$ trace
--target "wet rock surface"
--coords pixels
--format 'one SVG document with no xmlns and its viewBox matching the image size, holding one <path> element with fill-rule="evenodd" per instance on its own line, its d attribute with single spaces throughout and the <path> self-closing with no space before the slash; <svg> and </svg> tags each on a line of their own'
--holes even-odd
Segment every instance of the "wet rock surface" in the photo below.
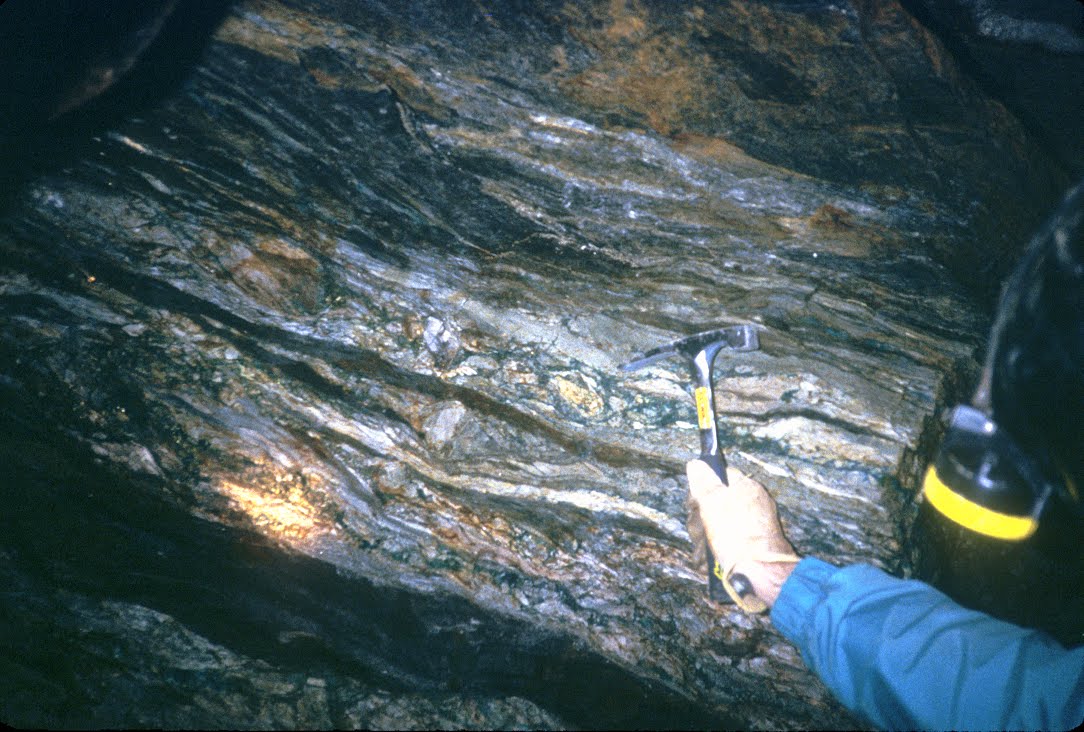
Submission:
<svg viewBox="0 0 1084 732">
<path fill-rule="evenodd" d="M 937 39 L 895 3 L 531 4 L 260 2 L 236 4 L 181 91 L 90 136 L 60 164 L 40 169 L 13 192 L 0 220 L 0 412 L 11 479 L 6 481 L 3 720 L 17 725 L 420 728 L 691 727 L 823 728 L 856 726 L 766 620 L 710 604 L 684 528 L 683 462 L 695 452 L 696 430 L 686 374 L 677 362 L 626 375 L 617 366 L 651 347 L 709 327 L 747 321 L 759 326 L 762 350 L 718 358 L 716 406 L 727 458 L 771 488 L 794 546 L 837 563 L 867 561 L 903 574 L 915 486 L 940 407 L 963 396 L 988 321 L 962 282 L 976 271 L 987 289 L 1062 178 L 1022 125 L 959 70 Z"/>
</svg>

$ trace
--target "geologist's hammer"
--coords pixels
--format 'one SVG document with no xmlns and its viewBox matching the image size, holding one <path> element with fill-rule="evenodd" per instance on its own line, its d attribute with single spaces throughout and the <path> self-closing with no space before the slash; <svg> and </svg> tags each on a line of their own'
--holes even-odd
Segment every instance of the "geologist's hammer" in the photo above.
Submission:
<svg viewBox="0 0 1084 732">
<path fill-rule="evenodd" d="M 759 349 L 758 333 L 752 325 L 744 324 L 696 334 L 648 351 L 641 357 L 620 367 L 624 371 L 633 371 L 647 366 L 665 358 L 677 356 L 688 362 L 694 385 L 694 397 L 697 413 L 701 450 L 700 459 L 709 464 L 724 484 L 728 485 L 726 474 L 726 462 L 720 448 L 714 405 L 712 369 L 716 355 L 722 350 L 739 351 L 750 351 Z M 729 602 L 730 598 L 724 588 L 722 570 L 708 545 L 707 550 L 709 597 L 717 602 Z M 730 577 L 731 588 L 741 597 L 754 594 L 751 585 L 745 575 L 735 574 Z"/>
</svg>

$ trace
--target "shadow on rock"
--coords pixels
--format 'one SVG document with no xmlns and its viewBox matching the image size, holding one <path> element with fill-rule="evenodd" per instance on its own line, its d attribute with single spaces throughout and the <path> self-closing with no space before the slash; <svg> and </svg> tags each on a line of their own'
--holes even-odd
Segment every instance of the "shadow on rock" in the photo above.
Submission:
<svg viewBox="0 0 1084 732">
<path fill-rule="evenodd" d="M 128 117 L 135 116 L 176 92 L 199 61 L 212 35 L 234 3 L 211 0 L 110 0 L 96 4 L 67 0 L 47 4 L 15 0 L 0 10 L 0 47 L 5 50 L 5 72 L 0 81 L 0 208 L 7 206 L 18 186 L 35 175 L 53 170 L 78 157 L 92 136 Z"/>
</svg>

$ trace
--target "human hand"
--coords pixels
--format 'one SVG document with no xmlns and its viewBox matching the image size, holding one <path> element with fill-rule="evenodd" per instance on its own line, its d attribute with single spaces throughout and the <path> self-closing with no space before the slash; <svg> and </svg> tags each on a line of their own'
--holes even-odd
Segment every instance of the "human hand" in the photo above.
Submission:
<svg viewBox="0 0 1084 732">
<path fill-rule="evenodd" d="M 737 598 L 727 579 L 723 583 L 733 600 L 747 612 L 762 612 L 773 605 L 783 583 L 790 574 L 799 558 L 783 534 L 774 500 L 760 484 L 736 470 L 727 468 L 728 486 L 724 485 L 708 464 L 700 460 L 693 460 L 686 466 L 690 486 L 689 507 L 689 533 L 694 542 L 695 557 L 698 564 L 704 563 L 704 539 L 709 543 L 726 579 L 737 573 L 745 575 L 749 580 L 757 597 Z"/>
</svg>

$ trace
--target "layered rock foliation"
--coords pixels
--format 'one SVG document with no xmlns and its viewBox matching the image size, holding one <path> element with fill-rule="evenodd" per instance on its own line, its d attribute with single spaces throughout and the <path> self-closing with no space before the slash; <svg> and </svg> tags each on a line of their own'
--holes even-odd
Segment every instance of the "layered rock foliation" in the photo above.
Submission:
<svg viewBox="0 0 1084 732">
<path fill-rule="evenodd" d="M 766 621 L 706 602 L 702 569 L 689 564 L 682 467 L 697 445 L 692 403 L 680 363 L 622 375 L 617 365 L 652 347 L 699 330 L 742 321 L 758 325 L 762 350 L 719 359 L 716 405 L 728 459 L 769 485 L 795 547 L 839 563 L 865 560 L 900 573 L 920 448 L 934 412 L 964 383 L 986 325 L 948 265 L 996 271 L 1009 246 L 973 237 L 978 219 L 1015 225 L 1020 188 L 1053 186 L 1024 130 L 959 71 L 938 41 L 894 3 L 416 4 L 258 1 L 236 5 L 179 94 L 89 137 L 7 199 L 0 225 L 0 416 L 11 466 L 3 531 L 9 632 L 0 700 L 3 721 L 29 726 L 828 728 L 855 725 Z"/>
</svg>

